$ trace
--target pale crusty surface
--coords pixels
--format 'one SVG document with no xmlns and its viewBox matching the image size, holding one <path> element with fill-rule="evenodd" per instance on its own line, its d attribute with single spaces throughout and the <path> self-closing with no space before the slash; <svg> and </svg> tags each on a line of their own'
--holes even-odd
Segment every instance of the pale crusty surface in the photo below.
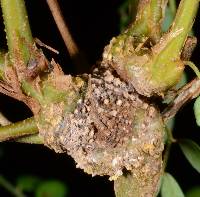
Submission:
<svg viewBox="0 0 200 197">
<path fill-rule="evenodd" d="M 63 104 L 54 105 L 46 112 L 50 127 L 44 127 L 39 124 L 40 133 L 44 138 L 46 145 L 58 152 L 65 152 L 73 158 L 76 162 L 78 167 L 82 169 L 86 172 L 93 175 L 108 175 L 111 180 L 115 180 L 126 171 L 131 172 L 136 181 L 139 182 L 139 187 L 143 194 L 153 195 L 157 189 L 162 165 L 162 152 L 164 148 L 163 142 L 164 128 L 162 119 L 158 110 L 151 102 L 142 97 L 134 90 L 132 86 L 120 79 L 118 75 L 104 64 L 94 70 L 93 74 L 88 76 L 86 93 L 78 100 L 74 112 L 65 112 L 61 109 Z"/>
</svg>

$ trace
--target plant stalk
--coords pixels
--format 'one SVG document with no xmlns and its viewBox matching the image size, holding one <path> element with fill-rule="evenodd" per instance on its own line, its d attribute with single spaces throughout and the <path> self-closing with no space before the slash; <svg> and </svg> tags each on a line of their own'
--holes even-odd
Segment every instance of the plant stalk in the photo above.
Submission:
<svg viewBox="0 0 200 197">
<path fill-rule="evenodd" d="M 27 63 L 30 57 L 30 46 L 32 46 L 33 42 L 32 36 L 29 24 L 28 17 L 26 11 L 24 0 L 1 0 L 1 4 L 3 16 L 3 18 L 5 26 L 6 35 L 10 58 L 13 64 L 15 61 L 13 60 L 17 60 L 21 59 L 26 63 Z"/>
<path fill-rule="evenodd" d="M 68 50 L 70 56 L 74 64 L 78 69 L 80 71 L 84 71 L 84 67 L 88 67 L 88 63 L 84 55 L 78 47 L 72 36 L 68 27 L 65 21 L 60 8 L 59 4 L 57 0 L 47 0 L 47 3 L 50 9 L 56 24 L 59 31 Z"/>
<path fill-rule="evenodd" d="M 32 134 L 34 135 L 23 136 L 25 137 L 20 137 L 16 139 L 15 138 L 15 142 L 23 143 L 32 144 L 44 144 L 44 143 L 43 139 L 38 135 L 40 134 Z"/>
<path fill-rule="evenodd" d="M 24 136 L 25 136 L 38 133 L 38 129 L 36 124 L 34 118 L 28 118 L 28 119 L 11 124 L 6 126 L 0 127 L 0 142 L 9 140 Z"/>
<path fill-rule="evenodd" d="M 199 5 L 199 0 L 182 0 L 179 5 L 178 12 L 177 10 L 176 16 L 171 29 L 170 31 L 172 34 L 176 34 L 177 31 L 180 31 L 180 36 L 179 34 L 176 39 L 177 41 L 172 45 L 174 45 L 172 49 L 173 49 L 173 53 L 180 53 L 184 45 L 186 39 L 189 33 L 192 28 L 193 23 L 196 16 Z"/>
<path fill-rule="evenodd" d="M 31 49 L 33 44 L 33 40 L 29 23 L 27 14 L 24 0 L 0 0 L 1 4 L 1 5 L 5 27 L 7 42 L 9 54 L 9 58 L 10 62 L 14 68 L 16 68 L 17 73 L 18 75 L 18 70 L 23 70 L 24 68 L 28 63 L 30 59 L 31 55 Z M 3 79 L 4 74 L 4 70 L 5 64 L 3 67 L 4 61 L 3 57 L 6 55 L 2 55 L 1 58 L 2 65 L 0 71 L 0 79 Z M 20 76 L 18 76 L 18 80 L 23 83 L 21 80 L 22 80 Z"/>
<path fill-rule="evenodd" d="M 181 59 L 181 53 L 188 35 L 190 32 L 196 15 L 198 10 L 199 0 L 182 0 L 179 5 L 177 13 L 172 26 L 170 30 L 167 34 L 164 34 L 159 43 L 152 48 L 153 54 L 152 60 L 148 66 L 146 67 L 150 67 L 152 72 L 152 78 L 155 84 L 165 84 L 166 88 L 164 89 L 168 89 L 173 86 L 176 85 L 182 76 L 184 68 L 184 63 Z"/>
<path fill-rule="evenodd" d="M 160 65 L 168 59 L 170 61 L 175 60 L 180 57 L 185 41 L 191 29 L 194 22 L 194 20 L 196 16 L 199 4 L 199 0 L 182 0 L 179 5 L 176 16 L 173 23 L 169 33 L 165 34 L 162 39 L 163 41 L 156 45 L 153 50 L 157 52 L 157 58 L 156 65 Z"/>
</svg>

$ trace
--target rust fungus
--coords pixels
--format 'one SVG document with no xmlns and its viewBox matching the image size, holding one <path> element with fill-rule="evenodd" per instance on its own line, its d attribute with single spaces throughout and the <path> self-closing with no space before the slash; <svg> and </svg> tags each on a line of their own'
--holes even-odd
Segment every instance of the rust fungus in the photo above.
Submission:
<svg viewBox="0 0 200 197">
<path fill-rule="evenodd" d="M 40 129 L 40 134 L 44 139 L 47 146 L 53 149 L 57 152 L 66 153 L 71 156 L 77 162 L 77 167 L 82 169 L 93 176 L 98 175 L 108 175 L 110 180 L 116 180 L 126 171 L 131 173 L 135 180 L 139 182 L 138 188 L 142 189 L 153 195 L 157 189 L 162 166 L 162 152 L 164 148 L 164 124 L 158 109 L 153 102 L 139 95 L 134 89 L 132 85 L 127 83 L 118 76 L 115 71 L 106 64 L 102 64 L 99 68 L 96 68 L 91 76 L 87 74 L 87 87 L 81 97 L 79 97 L 74 110 L 70 112 L 64 109 L 64 105 L 54 105 L 49 106 L 43 112 L 46 122 L 38 125 Z"/>
</svg>

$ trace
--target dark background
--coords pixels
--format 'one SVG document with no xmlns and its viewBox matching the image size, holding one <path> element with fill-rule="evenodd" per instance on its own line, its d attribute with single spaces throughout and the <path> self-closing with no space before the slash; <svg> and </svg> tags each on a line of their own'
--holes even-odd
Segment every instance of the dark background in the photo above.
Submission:
<svg viewBox="0 0 200 197">
<path fill-rule="evenodd" d="M 5 142 L 0 145 L 0 173 L 14 184 L 18 176 L 25 174 L 35 175 L 45 179 L 58 179 L 63 181 L 69 186 L 70 197 L 92 196 L 99 197 L 101 196 L 110 197 L 114 196 L 113 187 L 113 183 L 108 181 L 106 177 L 92 177 L 84 173 L 80 169 L 76 169 L 75 164 L 69 156 L 61 154 L 57 154 L 41 145 L 29 145 Z M 96 1 L 82 0 L 59 0 L 66 21 L 77 43 L 85 54 L 90 65 L 94 65 L 97 60 L 101 59 L 101 55 L 104 47 L 108 43 L 111 38 L 119 33 L 119 18 L 118 9 L 123 0 L 100 0 Z M 33 36 L 38 38 L 46 44 L 60 51 L 60 55 L 56 55 L 44 49 L 45 53 L 49 59 L 52 57 L 60 64 L 66 73 L 79 73 L 70 60 L 69 55 L 55 24 L 45 0 L 27 0 L 26 3 Z M 185 192 L 192 186 L 200 184 L 200 176 L 188 163 L 184 158 L 178 146 L 173 145 L 171 155 L 167 170 L 174 175 L 182 187 Z M 178 113 L 174 132 L 174 136 L 179 139 L 180 138 L 188 137 L 200 144 L 200 129 L 196 125 L 193 113 L 193 102 L 191 102 Z M 3 95 L 0 95 L 0 110 L 13 122 L 21 120 L 31 116 L 31 112 L 25 105 Z M 200 65 L 200 60 L 199 56 L 200 48 L 199 44 L 194 53 L 192 59 L 197 65 Z M 6 47 L 3 23 L 1 21 L 0 38 L 3 47 Z M 200 39 L 200 30 L 197 25 L 200 23 L 198 16 L 194 26 L 195 34 Z M 195 76 L 190 69 L 186 69 L 189 80 Z M 0 188 L 0 196 L 6 197 L 10 195 Z M 90 68 L 85 68 L 86 73 Z"/>
</svg>

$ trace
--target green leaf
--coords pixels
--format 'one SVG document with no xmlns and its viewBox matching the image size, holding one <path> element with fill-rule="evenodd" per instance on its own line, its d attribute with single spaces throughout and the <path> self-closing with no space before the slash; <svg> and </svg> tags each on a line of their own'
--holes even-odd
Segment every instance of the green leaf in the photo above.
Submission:
<svg viewBox="0 0 200 197">
<path fill-rule="evenodd" d="M 37 177 L 29 175 L 23 175 L 25 176 L 20 176 L 17 180 L 17 188 L 21 190 L 19 191 L 32 192 L 33 192 L 39 184 L 40 183 L 40 179 Z"/>
<path fill-rule="evenodd" d="M 196 186 L 198 187 L 195 187 L 191 189 L 186 193 L 186 197 L 200 197 L 200 186 Z"/>
<path fill-rule="evenodd" d="M 67 187 L 62 182 L 55 180 L 49 180 L 51 181 L 46 181 L 40 184 L 41 185 L 37 188 L 35 197 L 67 197 L 68 191 Z"/>
<path fill-rule="evenodd" d="M 176 181 L 173 176 L 168 173 L 165 173 L 163 177 L 161 189 L 161 196 L 164 197 L 184 197 L 184 195 L 180 187 Z"/>
<path fill-rule="evenodd" d="M 197 125 L 200 126 L 200 97 L 198 97 L 195 102 L 194 105 L 194 112 L 196 120 Z"/>
<path fill-rule="evenodd" d="M 183 139 L 185 140 L 180 140 L 179 144 L 185 156 L 189 162 L 193 167 L 195 169 L 200 173 L 200 148 L 194 141 L 187 139 Z"/>
</svg>

